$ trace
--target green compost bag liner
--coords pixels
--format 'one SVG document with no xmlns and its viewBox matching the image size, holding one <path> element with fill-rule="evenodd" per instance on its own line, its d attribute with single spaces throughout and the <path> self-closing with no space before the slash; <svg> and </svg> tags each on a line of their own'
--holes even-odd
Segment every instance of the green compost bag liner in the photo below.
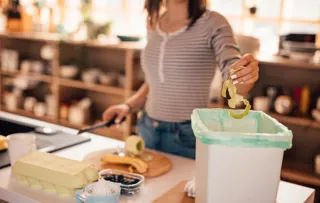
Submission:
<svg viewBox="0 0 320 203">
<path fill-rule="evenodd" d="M 248 115 L 241 119 L 235 119 L 229 116 L 229 109 L 216 109 L 194 109 L 192 115 L 191 114 L 192 128 L 195 135 L 203 144 L 213 144 L 234 147 L 248 147 L 271 148 L 275 148 L 288 149 L 292 147 L 292 132 L 290 130 L 275 119 L 260 111 L 250 111 Z"/>
</svg>

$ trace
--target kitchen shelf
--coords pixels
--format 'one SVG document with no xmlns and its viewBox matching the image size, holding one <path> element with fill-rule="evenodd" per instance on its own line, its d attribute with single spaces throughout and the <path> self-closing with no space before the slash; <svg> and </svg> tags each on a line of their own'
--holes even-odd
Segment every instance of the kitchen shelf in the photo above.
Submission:
<svg viewBox="0 0 320 203">
<path fill-rule="evenodd" d="M 281 178 L 284 180 L 292 182 L 299 184 L 311 186 L 316 187 L 320 187 L 320 177 L 316 173 L 315 175 L 313 164 L 301 163 L 296 161 L 284 159 L 282 168 L 281 173 Z"/>
<path fill-rule="evenodd" d="M 36 73 L 22 73 L 18 71 L 14 72 L 4 71 L 2 69 L 1 74 L 1 75 L 5 76 L 9 76 L 13 77 L 18 76 L 27 76 L 33 79 L 34 79 L 44 82 L 48 83 L 52 83 L 52 76 Z"/>
<path fill-rule="evenodd" d="M 113 87 L 102 85 L 98 84 L 86 83 L 82 81 L 66 79 L 61 79 L 63 78 L 59 79 L 59 84 L 62 86 L 75 88 L 93 91 L 109 94 L 120 96 L 124 96 L 124 94 L 125 90 L 123 88 Z"/>
<path fill-rule="evenodd" d="M 282 67 L 293 68 L 297 68 L 309 70 L 316 70 L 320 71 L 320 64 L 318 64 L 311 62 L 305 62 L 282 57 L 281 56 L 269 55 L 259 53 L 259 54 L 256 55 L 256 57 L 259 61 L 259 64 L 262 65 L 277 66 L 277 67 L 281 66 Z"/>
<path fill-rule="evenodd" d="M 112 43 L 114 44 L 103 42 L 105 41 L 97 40 L 90 40 L 80 41 L 68 39 L 61 37 L 61 35 L 54 33 L 34 33 L 30 32 L 22 33 L 11 32 L 13 33 L 5 32 L 0 32 L 0 37 L 2 37 L 10 39 L 16 39 L 25 40 L 40 41 L 55 43 L 63 42 L 64 43 L 74 45 L 84 45 L 89 47 L 104 48 L 116 49 L 125 50 L 133 50 L 138 51 L 143 50 L 146 44 L 145 42 L 126 42 Z"/>
<path fill-rule="evenodd" d="M 269 113 L 266 113 L 280 122 L 287 124 L 297 125 L 312 128 L 319 128 L 320 130 L 320 123 L 317 122 L 311 119 L 302 117 L 296 117 L 279 115 L 279 114 L 267 112 Z M 209 104 L 209 108 L 225 108 L 230 109 L 228 108 L 230 107 L 219 104 L 215 104 L 211 103 L 213 104 Z"/>
<path fill-rule="evenodd" d="M 56 123 L 56 119 L 54 117 L 48 116 L 44 116 L 40 117 L 35 115 L 34 113 L 25 111 L 26 110 L 20 109 L 14 110 L 14 111 L 6 109 L 2 104 L 1 108 L 1 112 L 2 111 L 15 114 L 27 117 L 41 120 L 52 123 Z"/>
<path fill-rule="evenodd" d="M 274 113 L 268 113 L 270 116 L 276 119 L 281 122 L 289 124 L 305 126 L 305 127 L 316 128 L 320 128 L 320 123 L 317 122 L 311 119 L 302 117 L 299 117 L 285 116 Z"/>
</svg>

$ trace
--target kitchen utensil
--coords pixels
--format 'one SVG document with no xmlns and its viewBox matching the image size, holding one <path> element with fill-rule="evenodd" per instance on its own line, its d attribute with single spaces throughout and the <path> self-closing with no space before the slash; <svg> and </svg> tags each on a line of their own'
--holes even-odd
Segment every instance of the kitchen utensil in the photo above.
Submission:
<svg viewBox="0 0 320 203">
<path fill-rule="evenodd" d="M 34 97 L 26 97 L 24 101 L 24 110 L 29 112 L 33 112 L 34 108 L 37 103 L 37 99 Z"/>
<path fill-rule="evenodd" d="M 78 67 L 71 65 L 63 65 L 65 66 L 61 66 L 60 69 L 60 76 L 64 78 L 67 78 L 72 79 L 76 77 L 78 75 L 79 71 Z"/>
<path fill-rule="evenodd" d="M 23 102 L 23 98 L 21 94 L 7 93 L 5 94 L 4 95 L 4 103 L 7 110 L 11 111 L 15 111 L 20 108 L 21 108 Z"/>
<path fill-rule="evenodd" d="M 27 73 L 31 72 L 32 68 L 31 69 L 32 65 L 32 62 L 28 60 L 23 60 L 21 63 L 20 67 L 21 71 L 21 73 Z"/>
<path fill-rule="evenodd" d="M 275 100 L 279 95 L 280 97 L 281 92 L 281 88 L 278 86 L 273 85 L 269 85 L 264 88 L 264 92 L 265 96 L 269 97 L 271 101 L 271 107 L 272 111 L 274 108 L 274 104 Z"/>
<path fill-rule="evenodd" d="M 170 171 L 172 167 L 172 163 L 171 161 L 165 154 L 158 152 L 150 150 L 145 150 L 143 154 L 142 155 L 137 157 L 137 158 L 141 159 L 148 164 L 148 169 L 146 173 L 140 174 L 142 175 L 146 178 L 151 178 L 160 176 L 165 174 Z M 129 172 L 129 168 L 127 165 L 117 164 L 108 164 L 110 163 L 102 164 L 101 162 L 101 158 L 107 155 L 113 155 L 116 151 L 117 153 L 117 148 L 112 148 L 114 149 L 110 149 L 102 150 L 90 153 L 85 157 L 84 157 L 83 161 L 84 161 L 93 165 L 101 170 L 106 169 L 114 169 Z M 147 160 L 143 158 L 146 157 L 152 157 L 152 159 Z"/>
<path fill-rule="evenodd" d="M 12 134 L 7 136 L 10 161 L 11 165 L 13 166 L 18 159 L 36 150 L 36 146 L 35 142 L 36 138 L 34 134 L 22 133 L 18 133 L 16 134 Z"/>
<path fill-rule="evenodd" d="M 52 45 L 46 44 L 41 48 L 40 53 L 41 57 L 46 60 L 53 60 L 56 54 L 55 48 Z"/>
<path fill-rule="evenodd" d="M 20 75 L 15 78 L 14 77 L 13 84 L 16 88 L 22 89 L 20 90 L 25 90 L 35 88 L 39 83 L 39 81 L 35 80 L 23 75 Z"/>
<path fill-rule="evenodd" d="M 125 82 L 126 78 L 125 75 L 122 74 L 118 76 L 118 83 L 121 88 L 124 88 L 125 86 Z"/>
<path fill-rule="evenodd" d="M 57 106 L 58 102 L 55 96 L 51 94 L 49 94 L 45 96 L 45 102 L 47 106 L 47 115 L 51 116 L 55 116 L 56 114 Z"/>
<path fill-rule="evenodd" d="M 46 115 L 47 110 L 47 106 L 46 104 L 42 102 L 38 102 L 34 107 L 34 114 L 39 117 L 42 117 Z"/>
<path fill-rule="evenodd" d="M 98 69 L 90 69 L 86 71 L 81 74 L 81 78 L 84 82 L 96 84 L 97 82 L 98 84 L 100 73 L 101 75 L 101 71 Z"/>
<path fill-rule="evenodd" d="M 68 111 L 68 118 L 69 122 L 77 125 L 81 125 L 85 124 L 89 122 L 91 118 L 91 113 L 90 108 L 83 108 L 76 104 L 70 107 Z"/>
<path fill-rule="evenodd" d="M 68 119 L 68 117 L 70 106 L 67 104 L 61 104 L 60 106 L 60 110 L 59 115 L 60 113 L 60 118 L 66 120 Z"/>
<path fill-rule="evenodd" d="M 280 96 L 276 99 L 274 107 L 275 107 L 275 111 L 280 114 L 285 115 L 286 115 L 292 112 L 293 108 L 293 102 L 291 98 L 291 97 L 285 95 L 281 95 L 283 96 Z"/>
<path fill-rule="evenodd" d="M 103 122 L 87 127 L 80 130 L 79 130 L 77 134 L 81 134 L 85 132 L 89 132 L 99 128 L 105 127 L 109 127 L 115 124 L 115 121 L 116 117 L 114 117 L 114 118 L 107 122 Z M 121 123 L 124 121 L 125 121 L 126 117 L 125 117 L 121 120 L 120 124 Z"/>
<path fill-rule="evenodd" d="M 33 61 L 32 64 L 32 72 L 41 74 L 44 73 L 45 69 L 43 62 L 39 61 Z"/>
<path fill-rule="evenodd" d="M 119 41 L 126 42 L 136 42 L 140 40 L 140 37 L 136 36 L 129 36 L 121 35 L 117 35 L 117 37 L 121 40 Z"/>
<path fill-rule="evenodd" d="M 253 101 L 253 106 L 254 110 L 262 111 L 267 112 L 269 112 L 271 105 L 271 101 L 269 97 L 255 97 Z"/>
<path fill-rule="evenodd" d="M 139 192 L 140 188 L 143 183 L 145 179 L 145 177 L 139 174 L 126 172 L 126 171 L 117 170 L 109 169 L 104 169 L 106 170 L 102 170 L 99 172 L 99 176 L 103 178 L 104 180 L 116 183 L 119 183 L 121 188 L 121 194 L 126 195 L 132 195 L 138 192 Z"/>
<path fill-rule="evenodd" d="M 118 74 L 114 72 L 111 72 L 106 74 L 104 73 L 100 74 L 99 76 L 99 80 L 100 84 L 104 85 L 115 86 L 117 82 L 118 76 Z"/>
<path fill-rule="evenodd" d="M 13 50 L 9 50 L 8 54 L 7 63 L 8 68 L 7 66 L 8 71 L 12 72 L 16 72 L 18 70 L 19 58 L 19 53 L 17 51 Z"/>
</svg>

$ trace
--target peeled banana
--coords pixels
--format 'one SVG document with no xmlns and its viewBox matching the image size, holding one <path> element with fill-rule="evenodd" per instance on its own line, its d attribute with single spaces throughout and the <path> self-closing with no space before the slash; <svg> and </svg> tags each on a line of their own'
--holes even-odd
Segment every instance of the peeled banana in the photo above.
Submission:
<svg viewBox="0 0 320 203">
<path fill-rule="evenodd" d="M 105 163 L 116 164 L 130 165 L 134 167 L 138 173 L 142 173 L 140 174 L 147 172 L 148 168 L 148 165 L 143 161 L 137 158 L 125 156 L 109 155 L 107 155 L 101 158 L 101 162 Z"/>
<path fill-rule="evenodd" d="M 134 136 L 132 135 L 127 138 L 125 142 L 125 146 L 126 152 L 132 155 L 137 156 L 141 154 L 144 150 L 144 146 L 145 148 L 144 142 L 142 138 L 138 136 Z"/>
</svg>

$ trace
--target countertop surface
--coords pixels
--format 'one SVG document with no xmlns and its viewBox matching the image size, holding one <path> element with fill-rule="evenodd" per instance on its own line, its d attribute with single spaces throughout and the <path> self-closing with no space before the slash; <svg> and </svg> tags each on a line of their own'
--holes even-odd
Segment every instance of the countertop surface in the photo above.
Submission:
<svg viewBox="0 0 320 203">
<path fill-rule="evenodd" d="M 139 194 L 130 197 L 122 196 L 119 203 L 149 203 L 161 196 L 181 181 L 190 179 L 194 176 L 195 170 L 195 161 L 175 156 L 168 155 L 172 162 L 173 166 L 170 172 L 162 176 L 146 180 Z M 0 170 L 0 199 L 10 202 L 16 203 L 20 202 L 27 203 L 37 203 L 41 202 L 46 203 L 76 203 L 72 198 L 61 198 L 54 195 L 49 195 L 40 191 L 31 189 L 16 182 L 15 178 L 11 174 L 11 168 L 9 167 Z M 91 138 L 90 142 L 85 143 L 55 152 L 56 155 L 76 160 L 81 160 L 89 153 L 94 151 L 106 149 L 124 145 L 122 142 L 112 139 L 91 134 L 82 135 Z M 281 181 L 279 185 L 279 190 L 277 200 L 278 203 L 309 203 L 313 202 L 315 190 L 313 189 L 297 185 Z M 7 113 L 0 112 L 0 117 L 14 119 L 26 123 L 42 126 L 50 126 L 71 133 L 76 133 L 75 130 L 40 121 L 19 116 Z"/>
</svg>

